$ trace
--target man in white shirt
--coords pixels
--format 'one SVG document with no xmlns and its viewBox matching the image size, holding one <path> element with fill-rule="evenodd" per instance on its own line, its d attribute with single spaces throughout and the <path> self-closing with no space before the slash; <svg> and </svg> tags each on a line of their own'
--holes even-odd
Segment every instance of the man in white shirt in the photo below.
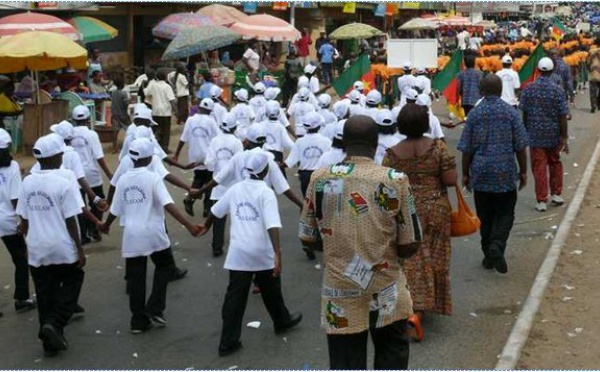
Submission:
<svg viewBox="0 0 600 372">
<path fill-rule="evenodd" d="M 227 356 L 240 349 L 242 345 L 240 340 L 244 313 L 253 276 L 261 290 L 261 295 L 274 325 L 275 333 L 279 334 L 297 325 L 302 319 L 301 312 L 290 314 L 285 304 L 281 290 L 281 281 L 280 276 L 282 268 L 279 234 L 281 226 L 276 195 L 263 181 L 269 170 L 270 160 L 268 154 L 259 152 L 247 157 L 244 169 L 249 173 L 250 177 L 232 186 L 218 202 L 211 208 L 211 212 L 201 229 L 203 235 L 209 230 L 215 218 L 222 218 L 229 214 L 232 220 L 230 243 L 224 266 L 229 271 L 230 279 L 222 310 L 223 322 L 219 352 L 219 356 Z"/>
<path fill-rule="evenodd" d="M 171 86 L 166 81 L 167 76 L 164 70 L 157 71 L 157 81 L 144 89 L 144 94 L 152 99 L 152 110 L 153 120 L 159 124 L 153 128 L 158 142 L 166 153 L 171 153 L 169 148 L 171 125 L 171 121 L 173 113 L 177 114 L 177 103 L 175 95 Z"/>
<path fill-rule="evenodd" d="M 258 40 L 251 40 L 248 45 L 248 49 L 244 53 L 242 59 L 246 66 L 250 74 L 255 74 L 259 71 L 260 65 L 260 55 L 256 51 L 258 48 Z"/>
<path fill-rule="evenodd" d="M 346 157 L 343 140 L 343 132 L 345 120 L 335 123 L 335 129 L 333 138 L 331 146 L 331 149 L 324 153 L 319 159 L 318 164 L 318 168 L 327 168 L 333 165 L 343 162 Z"/>
<path fill-rule="evenodd" d="M 59 174 L 59 168 L 62 162 L 63 144 L 48 137 L 40 137 L 33 146 L 34 157 L 40 162 L 41 170 L 28 175 L 23 182 L 16 211 L 22 220 L 22 229 L 25 236 L 28 249 L 28 260 L 37 295 L 40 328 L 38 336 L 42 341 L 45 356 L 55 356 L 59 351 L 68 349 L 68 344 L 64 336 L 64 329 L 75 308 L 83 282 L 86 259 L 80 240 L 76 216 L 81 213 L 83 205 L 73 175 L 72 183 Z"/>
<path fill-rule="evenodd" d="M 338 121 L 337 117 L 330 109 L 332 99 L 330 95 L 326 93 L 319 95 L 318 99 L 319 105 L 319 109 L 318 113 L 321 117 L 322 121 L 322 124 L 320 129 L 320 133 L 324 136 L 332 140 L 334 133 L 334 126 Z"/>
<path fill-rule="evenodd" d="M 186 67 L 184 63 L 178 63 L 176 66 L 176 70 L 168 74 L 168 80 L 174 91 L 177 100 L 178 124 L 185 123 L 189 113 L 189 95 L 190 93 Z"/>
<path fill-rule="evenodd" d="M 260 127 L 259 128 L 266 137 L 266 142 L 263 147 L 264 150 L 271 152 L 274 156 L 277 163 L 283 165 L 283 156 L 284 150 L 291 150 L 294 143 L 284 126 L 279 122 L 280 107 L 278 101 L 269 101 L 267 103 L 266 110 L 267 120 L 253 125 Z M 285 176 L 284 168 L 282 166 L 282 172 Z M 296 122 L 298 126 L 303 122 Z"/>
<path fill-rule="evenodd" d="M 375 121 L 375 117 L 379 110 L 379 106 L 382 100 L 382 96 L 380 92 L 373 88 L 367 95 L 366 106 L 362 114 L 371 117 Z"/>
<path fill-rule="evenodd" d="M 194 164 L 194 179 L 191 187 L 198 189 L 209 182 L 212 178 L 212 173 L 207 168 L 205 164 L 206 153 L 210 145 L 211 140 L 219 134 L 220 130 L 217 124 L 210 115 L 213 110 L 215 105 L 213 100 L 209 98 L 205 98 L 200 102 L 198 113 L 188 119 L 185 125 L 178 145 L 173 158 L 174 162 L 179 162 L 179 156 L 184 145 L 188 144 L 188 164 Z M 193 207 L 194 201 L 192 198 L 184 198 L 185 211 L 192 216 L 194 215 Z M 205 197 L 203 215 L 207 215 L 210 208 L 210 200 Z"/>
<path fill-rule="evenodd" d="M 309 80 L 309 87 L 310 91 L 312 94 L 316 94 L 320 89 L 320 84 L 318 78 L 314 75 L 316 71 L 317 68 L 318 67 L 310 63 L 305 66 L 304 71 L 305 75 Z"/>
<path fill-rule="evenodd" d="M 418 68 L 416 71 L 416 78 L 420 84 L 418 85 L 422 87 L 422 93 L 426 94 L 431 96 L 432 92 L 431 85 L 431 81 L 429 77 L 427 77 L 425 68 Z"/>
<path fill-rule="evenodd" d="M 295 133 L 296 139 L 301 137 L 306 133 L 305 128 L 301 125 L 303 116 L 307 115 L 308 113 L 316 111 L 315 106 L 309 102 L 309 100 L 311 93 L 308 88 L 301 88 L 298 92 L 298 97 L 299 101 L 295 102 L 292 102 L 288 110 L 288 115 L 294 118 Z"/>
<path fill-rule="evenodd" d="M 253 111 L 255 115 L 254 122 L 260 122 L 265 120 L 265 106 L 267 101 L 264 96 L 264 93 L 266 89 L 265 85 L 260 81 L 253 86 L 254 96 L 249 100 L 249 104 Z"/>
<path fill-rule="evenodd" d="M 403 65 L 404 74 L 397 79 L 397 83 L 398 93 L 401 105 L 405 103 L 406 100 L 405 93 L 408 88 L 412 88 L 415 84 L 416 78 L 412 73 L 412 65 L 410 61 L 406 61 Z"/>
<path fill-rule="evenodd" d="M 274 87 L 270 87 L 265 90 L 264 96 L 267 102 L 272 101 L 277 101 L 277 97 L 281 91 L 281 89 Z M 280 123 L 287 129 L 291 136 L 295 136 L 292 130 L 288 119 L 282 107 L 278 110 L 280 111 L 278 118 Z"/>
<path fill-rule="evenodd" d="M 513 61 L 510 55 L 505 55 L 502 59 L 503 69 L 495 73 L 500 77 L 502 81 L 502 92 L 501 99 L 516 109 L 518 109 L 519 102 L 517 98 L 517 93 L 520 88 L 520 81 L 518 73 L 511 68 Z"/>
<path fill-rule="evenodd" d="M 105 161 L 102 146 L 97 133 L 90 129 L 90 110 L 84 105 L 79 105 L 74 108 L 72 114 L 72 120 L 74 124 L 73 136 L 69 144 L 78 154 L 84 169 L 85 177 L 95 195 L 101 199 L 105 198 L 102 178 L 98 165 L 109 180 L 112 178 L 112 174 L 109 170 Z M 81 236 L 85 243 L 87 237 L 100 242 L 101 237 L 95 226 L 88 221 L 80 221 Z M 91 194 L 88 194 L 88 204 L 92 213 L 97 219 L 102 220 L 103 213 L 102 209 L 97 207 L 100 200 L 94 198 L 90 198 Z M 81 197 L 85 197 L 84 192 Z"/>
<path fill-rule="evenodd" d="M 466 29 L 463 29 L 462 31 L 457 34 L 457 39 L 458 47 L 459 49 L 464 51 L 467 47 L 467 42 L 470 35 Z"/>
<path fill-rule="evenodd" d="M 245 132 L 252 123 L 256 115 L 253 110 L 248 103 L 249 95 L 246 89 L 242 88 L 234 92 L 234 96 L 238 103 L 232 107 L 230 111 L 236 118 L 236 136 L 241 140 L 245 138 Z"/>
<path fill-rule="evenodd" d="M 129 292 L 129 306 L 132 313 L 130 324 L 131 332 L 135 334 L 144 332 L 151 328 L 153 323 L 163 326 L 167 323 L 163 313 L 165 309 L 167 287 L 175 267 L 170 241 L 166 232 L 165 209 L 195 237 L 200 233 L 199 227 L 191 223 L 177 210 L 161 176 L 147 169 L 154 156 L 154 145 L 148 138 L 139 138 L 132 142 L 128 153 L 135 166 L 121 177 L 116 186 L 115 195 L 108 218 L 101 228 L 106 234 L 114 220 L 119 217 L 123 232 L 122 255 L 126 260 L 126 274 Z M 151 296 L 146 301 L 146 271 L 148 255 L 155 266 Z"/>
</svg>

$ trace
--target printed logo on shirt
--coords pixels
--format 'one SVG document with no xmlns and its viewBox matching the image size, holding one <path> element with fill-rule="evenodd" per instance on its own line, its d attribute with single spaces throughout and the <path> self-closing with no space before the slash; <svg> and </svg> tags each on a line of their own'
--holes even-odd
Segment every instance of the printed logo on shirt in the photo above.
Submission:
<svg viewBox="0 0 600 372">
<path fill-rule="evenodd" d="M 0 172 L 0 184 L 5 184 L 7 180 L 6 174 L 2 172 Z"/>
<path fill-rule="evenodd" d="M 260 215 L 257 208 L 249 202 L 241 202 L 236 205 L 235 215 L 239 220 L 244 221 L 257 221 Z"/>
<path fill-rule="evenodd" d="M 355 164 L 351 163 L 341 163 L 339 164 L 333 165 L 330 169 L 330 173 L 334 175 L 340 176 L 344 176 L 350 174 L 354 170 Z"/>
<path fill-rule="evenodd" d="M 129 186 L 125 189 L 123 194 L 124 196 L 124 200 L 126 205 L 140 204 L 144 203 L 147 198 L 145 192 L 138 186 Z"/>
<path fill-rule="evenodd" d="M 354 192 L 350 194 L 350 199 L 347 201 L 350 206 L 351 210 L 355 216 L 360 216 L 366 214 L 369 210 L 369 206 L 367 200 L 358 192 Z"/>
<path fill-rule="evenodd" d="M 302 156 L 306 159 L 316 159 L 320 158 L 323 153 L 322 149 L 316 146 L 310 146 L 303 150 Z"/>
<path fill-rule="evenodd" d="M 329 327 L 337 329 L 342 328 L 348 328 L 348 319 L 345 312 L 342 308 L 330 301 L 326 304 L 325 315 L 327 324 Z"/>
<path fill-rule="evenodd" d="M 80 148 L 84 147 L 88 145 L 88 142 L 86 138 L 82 136 L 75 136 L 71 139 L 70 145 L 74 148 Z"/>
<path fill-rule="evenodd" d="M 196 127 L 192 128 L 191 133 L 192 136 L 198 138 L 208 138 L 209 136 L 208 130 L 205 128 L 201 126 L 194 126 Z"/>
<path fill-rule="evenodd" d="M 399 202 L 398 200 L 396 191 L 392 188 L 387 187 L 387 186 L 381 182 L 374 193 L 374 199 L 376 203 L 379 207 L 381 211 L 388 211 L 397 210 L 399 206 Z"/>
<path fill-rule="evenodd" d="M 43 191 L 33 191 L 26 196 L 26 204 L 28 209 L 32 211 L 41 211 L 43 212 L 51 210 L 55 205 L 52 199 L 48 194 Z"/>
<path fill-rule="evenodd" d="M 234 154 L 233 153 L 229 148 L 223 147 L 224 148 L 220 148 L 215 152 L 215 156 L 217 160 L 228 160 L 232 158 Z"/>
</svg>

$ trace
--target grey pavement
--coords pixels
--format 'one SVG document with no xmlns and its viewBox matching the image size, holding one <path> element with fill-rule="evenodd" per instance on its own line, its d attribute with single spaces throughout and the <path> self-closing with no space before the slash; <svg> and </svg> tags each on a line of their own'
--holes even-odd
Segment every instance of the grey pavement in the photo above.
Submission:
<svg viewBox="0 0 600 372">
<path fill-rule="evenodd" d="M 120 256 L 121 231 L 116 224 L 103 241 L 86 247 L 88 257 L 85 282 L 80 302 L 86 309 L 86 316 L 68 326 L 65 332 L 70 344 L 69 350 L 52 359 L 43 358 L 41 345 L 36 338 L 38 324 L 36 311 L 16 315 L 12 307 L 12 264 L 6 249 L 0 249 L 0 310 L 5 314 L 0 320 L 1 369 L 226 369 L 328 369 L 328 357 L 325 333 L 320 327 L 319 311 L 322 270 L 315 266 L 321 261 L 308 262 L 296 238 L 299 210 L 285 198 L 280 198 L 280 209 L 284 226 L 282 233 L 283 259 L 283 293 L 290 311 L 302 311 L 305 317 L 300 325 L 286 334 L 276 336 L 260 296 L 250 294 L 244 322 L 261 321 L 259 329 L 244 328 L 242 332 L 243 348 L 237 353 L 221 359 L 217 354 L 221 323 L 220 311 L 228 280 L 226 271 L 222 268 L 224 257 L 211 258 L 210 237 L 192 238 L 181 225 L 166 217 L 177 264 L 190 270 L 188 277 L 169 286 L 166 315 L 168 327 L 156 328 L 142 335 L 132 335 L 129 331 L 128 297 L 125 292 L 124 261 Z M 429 316 L 424 319 L 425 342 L 411 345 L 410 369 L 489 369 L 493 368 L 550 243 L 550 238 L 567 208 L 553 207 L 543 214 L 534 210 L 533 177 L 529 174 L 529 186 L 518 195 L 517 220 L 507 250 L 509 273 L 504 275 L 482 269 L 478 235 L 453 240 L 452 291 L 454 308 L 452 317 Z M 573 108 L 573 119 L 570 123 L 571 154 L 564 157 L 565 173 L 565 200 L 569 201 L 600 134 L 597 116 L 590 114 L 587 91 L 575 100 L 581 109 Z M 461 129 L 445 130 L 449 146 L 454 153 Z M 168 186 L 179 207 L 184 191 Z M 299 183 L 288 170 L 293 190 L 299 194 Z M 172 170 L 190 182 L 193 173 Z M 201 205 L 197 202 L 195 222 L 201 222 Z M 436 103 L 435 112 L 446 112 L 440 103 Z M 114 169 L 116 155 L 107 155 Z M 149 287 L 153 267 L 149 264 Z"/>
</svg>

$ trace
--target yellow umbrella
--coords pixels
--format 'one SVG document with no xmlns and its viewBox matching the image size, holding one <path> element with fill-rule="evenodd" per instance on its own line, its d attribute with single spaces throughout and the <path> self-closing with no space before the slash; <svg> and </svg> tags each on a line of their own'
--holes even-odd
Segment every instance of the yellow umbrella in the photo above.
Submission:
<svg viewBox="0 0 600 372">
<path fill-rule="evenodd" d="M 55 70 L 67 67 L 81 70 L 87 68 L 87 51 L 82 47 L 67 37 L 57 33 L 44 31 L 30 31 L 11 36 L 0 38 L 0 73 L 8 73 L 19 72 L 27 69 L 31 71 L 42 71 Z"/>
</svg>

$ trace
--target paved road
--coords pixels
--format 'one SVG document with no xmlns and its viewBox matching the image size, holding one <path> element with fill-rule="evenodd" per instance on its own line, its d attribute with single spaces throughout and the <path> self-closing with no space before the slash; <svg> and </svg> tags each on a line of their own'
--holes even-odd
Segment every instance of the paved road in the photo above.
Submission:
<svg viewBox="0 0 600 372">
<path fill-rule="evenodd" d="M 222 268 L 224 258 L 212 259 L 209 238 L 194 239 L 179 225 L 168 219 L 169 228 L 178 266 L 190 268 L 190 276 L 169 286 L 166 316 L 169 323 L 165 329 L 154 329 L 145 334 L 134 336 L 128 332 L 129 312 L 124 280 L 124 264 L 118 248 L 121 236 L 117 228 L 101 242 L 85 248 L 89 256 L 81 303 L 88 311 L 84 319 L 75 322 L 65 330 L 72 348 L 57 358 L 44 360 L 40 344 L 36 339 L 37 313 L 16 314 L 12 310 L 12 265 L 6 251 L 0 248 L 0 309 L 6 314 L 0 320 L 0 349 L 4 350 L 0 367 L 6 369 L 223 369 L 235 366 L 240 369 L 328 369 L 328 360 L 325 334 L 319 327 L 319 297 L 322 272 L 314 266 L 319 262 L 307 262 L 296 239 L 298 211 L 288 200 L 279 199 L 284 227 L 282 236 L 284 249 L 283 288 L 288 307 L 293 311 L 303 311 L 304 319 L 300 326 L 283 336 L 275 336 L 267 313 L 259 296 L 251 295 L 244 321 L 262 321 L 259 329 L 244 328 L 242 338 L 244 348 L 239 352 L 227 358 L 218 358 L 217 349 L 221 325 L 220 310 L 227 283 L 227 274 Z M 480 265 L 481 257 L 476 236 L 453 240 L 452 278 L 454 313 L 451 317 L 431 316 L 425 320 L 426 337 L 424 344 L 412 344 L 410 369 L 488 369 L 493 368 L 550 242 L 546 239 L 560 221 L 565 208 L 550 208 L 545 214 L 535 213 L 533 187 L 531 183 L 519 196 L 516 225 L 511 238 L 507 254 L 509 274 L 503 275 L 483 270 Z M 565 158 L 565 198 L 569 200 L 598 138 L 597 117 L 589 114 L 587 94 L 581 94 L 576 101 L 583 109 L 574 109 L 570 132 L 572 153 Z M 454 150 L 460 134 L 460 128 L 446 131 L 449 146 Z M 179 204 L 184 193 L 169 186 Z M 299 190 L 298 183 L 293 179 L 292 188 Z M 191 172 L 182 176 L 191 181 Z M 436 111 L 443 112 L 441 105 L 437 104 Z"/>
</svg>

